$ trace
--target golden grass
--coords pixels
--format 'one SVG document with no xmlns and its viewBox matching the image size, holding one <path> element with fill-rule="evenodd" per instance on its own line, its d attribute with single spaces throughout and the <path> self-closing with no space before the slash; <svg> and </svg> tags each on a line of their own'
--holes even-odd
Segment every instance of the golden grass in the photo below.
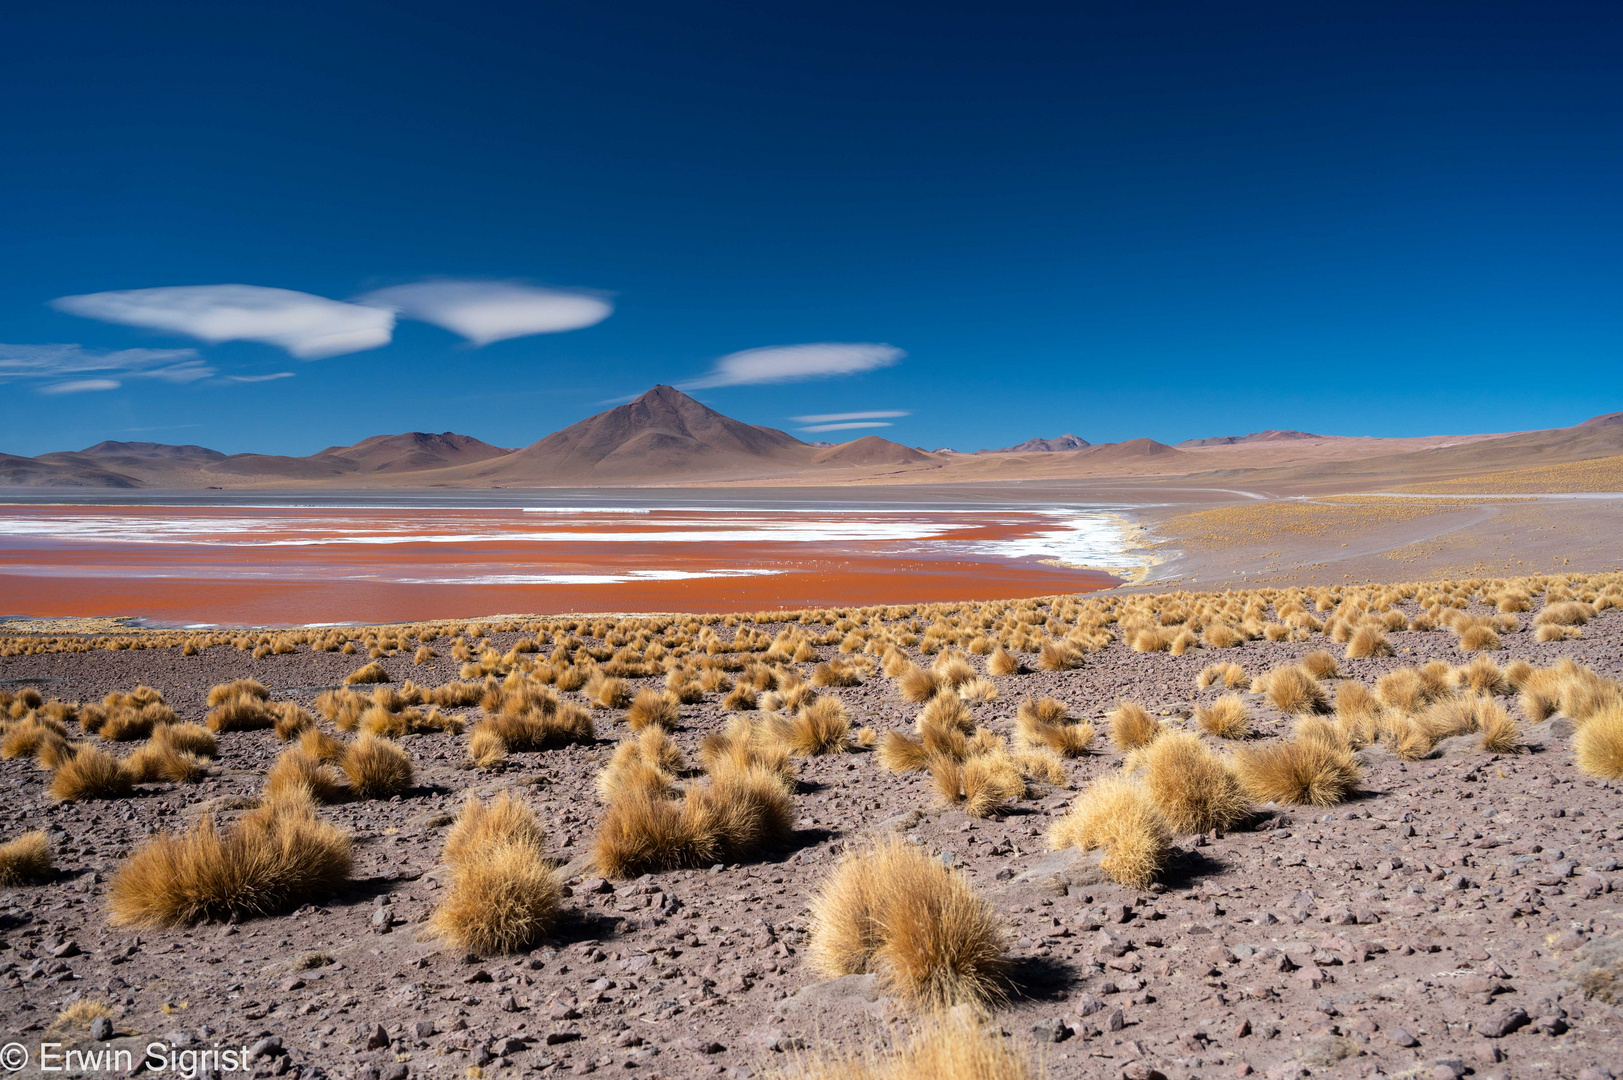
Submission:
<svg viewBox="0 0 1623 1080">
<path fill-rule="evenodd" d="M 373 661 L 352 672 L 345 676 L 344 681 L 345 685 L 372 684 L 387 683 L 392 681 L 391 677 L 382 665 Z"/>
<path fill-rule="evenodd" d="M 990 904 L 977 896 L 964 872 L 947 868 L 918 847 L 888 836 L 869 850 L 846 854 L 812 897 L 808 960 L 813 969 L 830 977 L 870 972 L 878 974 L 892 991 L 913 1002 L 932 1008 L 960 1003 L 982 1004 L 999 999 L 1006 990 L 1005 934 Z"/>
<path fill-rule="evenodd" d="M 52 852 L 46 832 L 37 830 L 28 832 L 12 840 L 0 845 L 0 888 L 47 883 L 53 876 Z"/>
<path fill-rule="evenodd" d="M 1197 689 L 1204 689 L 1221 681 L 1228 688 L 1244 685 L 1248 680 L 1243 668 L 1231 662 L 1209 664 L 1198 674 L 1195 685 Z"/>
<path fill-rule="evenodd" d="M 1590 718 L 1579 726 L 1572 739 L 1573 750 L 1577 767 L 1586 774 L 1609 780 L 1623 779 L 1623 708 L 1613 706 Z"/>
<path fill-rule="evenodd" d="M 348 778 L 351 792 L 358 798 L 383 799 L 406 792 L 413 786 L 414 774 L 410 756 L 403 748 L 386 739 L 365 733 L 347 746 L 338 764 Z"/>
<path fill-rule="evenodd" d="M 1161 726 L 1142 705 L 1130 701 L 1121 701 L 1118 706 L 1107 714 L 1110 737 L 1117 750 L 1126 753 L 1147 745 L 1161 734 Z"/>
<path fill-rule="evenodd" d="M 52 798 L 63 801 L 104 800 L 124 798 L 132 794 L 135 778 L 119 758 L 91 746 L 80 746 L 72 756 L 61 762 L 53 772 L 48 790 Z"/>
<path fill-rule="evenodd" d="M 886 732 L 878 738 L 876 756 L 880 766 L 891 773 L 921 771 L 928 768 L 931 755 L 920 740 L 909 736 L 902 732 L 892 730 Z"/>
<path fill-rule="evenodd" d="M 1347 643 L 1346 654 L 1349 659 L 1363 659 L 1392 656 L 1394 652 L 1388 640 L 1379 628 L 1371 625 L 1365 625 L 1358 628 L 1351 636 Z"/>
<path fill-rule="evenodd" d="M 843 703 L 833 696 L 821 696 L 802 708 L 793 718 L 786 733 L 786 742 L 793 753 L 811 756 L 838 753 L 845 751 L 850 738 L 850 722 Z"/>
<path fill-rule="evenodd" d="M 1178 833 L 1194 833 L 1229 829 L 1249 815 L 1250 803 L 1232 769 L 1206 746 L 1199 736 L 1187 731 L 1169 731 L 1142 749 L 1143 784 L 1172 830 Z"/>
<path fill-rule="evenodd" d="M 909 665 L 897 679 L 897 689 L 902 698 L 910 703 L 921 704 L 927 702 L 936 696 L 941 687 L 940 681 L 934 673 L 914 665 Z"/>
<path fill-rule="evenodd" d="M 351 869 L 349 838 L 338 829 L 316 818 L 308 802 L 286 800 L 252 810 L 223 832 L 211 817 L 184 834 L 159 833 L 124 861 L 114 876 L 108 893 L 112 925 L 176 926 L 193 924 L 205 919 L 254 918 L 283 912 L 306 902 L 325 899 L 343 886 Z"/>
<path fill-rule="evenodd" d="M 1256 802 L 1329 806 L 1339 804 L 1354 790 L 1361 777 L 1361 772 L 1351 752 L 1324 739 L 1298 736 L 1240 750 L 1236 756 L 1235 769 L 1243 788 Z"/>
<path fill-rule="evenodd" d="M 201 758 L 173 747 L 155 738 L 124 759 L 124 766 L 135 783 L 172 782 L 196 782 L 207 776 L 207 765 Z"/>
<path fill-rule="evenodd" d="M 1017 656 L 1004 647 L 1000 646 L 988 656 L 987 668 L 989 674 L 995 676 L 1010 676 L 1020 674 L 1023 666 Z"/>
<path fill-rule="evenodd" d="M 1153 797 L 1142 784 L 1118 774 L 1104 776 L 1090 784 L 1075 801 L 1069 811 L 1055 822 L 1047 835 L 1051 850 L 1062 850 L 1074 846 L 1084 851 L 1104 849 L 1100 867 L 1115 881 L 1133 888 L 1147 888 L 1158 876 L 1168 859 L 1171 841 L 1170 827 Z"/>
<path fill-rule="evenodd" d="M 267 772 L 262 796 L 268 801 L 280 802 L 308 797 L 323 803 L 336 802 L 345 796 L 346 790 L 340 775 L 325 764 L 322 758 L 309 751 L 302 744 L 290 747 L 281 753 Z"/>
<path fill-rule="evenodd" d="M 449 888 L 430 917 L 430 932 L 460 951 L 483 955 L 507 953 L 530 947 L 553 929 L 564 891 L 561 878 L 544 856 L 545 835 L 534 815 L 524 804 L 505 791 L 490 805 L 471 797 L 464 805 L 447 836 L 442 858 L 451 871 Z"/>
<path fill-rule="evenodd" d="M 259 730 L 274 727 L 280 715 L 266 698 L 250 690 L 220 699 L 208 713 L 205 722 L 207 729 L 215 733 Z M 218 696 L 211 690 L 209 697 L 213 700 Z M 215 691 L 223 689 L 216 686 Z"/>
<path fill-rule="evenodd" d="M 1295 715 L 1328 711 L 1328 699 L 1324 689 L 1313 675 L 1302 667 L 1293 665 L 1276 667 L 1263 676 L 1263 691 L 1268 702 L 1285 714 Z"/>
<path fill-rule="evenodd" d="M 791 797 L 778 774 L 756 766 L 729 766 L 687 789 L 679 800 L 640 790 L 627 791 L 608 805 L 593 846 L 594 862 L 601 873 L 616 879 L 686 867 L 697 867 L 749 857 L 785 841 L 793 827 L 794 813 Z"/>
<path fill-rule="evenodd" d="M 1250 721 L 1244 701 L 1238 694 L 1226 694 L 1208 704 L 1197 706 L 1194 712 L 1194 720 L 1201 730 L 1215 737 L 1233 740 L 1246 739 L 1251 733 Z"/>
<path fill-rule="evenodd" d="M 771 1074 L 781 1080 L 1041 1080 L 1047 1072 L 1000 1032 L 999 1028 L 961 1010 L 925 1015 L 906 1044 L 886 1054 L 869 1048 L 860 1053 L 821 1046 L 808 1057 L 797 1059 L 789 1068 Z"/>
<path fill-rule="evenodd" d="M 1052 698 L 1037 700 L 1028 699 L 1019 706 L 1016 717 L 1015 732 L 1017 744 L 1026 747 L 1044 746 L 1066 757 L 1076 757 L 1086 753 L 1095 733 L 1093 726 L 1085 722 L 1070 722 L 1066 704 Z"/>
<path fill-rule="evenodd" d="M 650 726 L 656 726 L 669 730 L 676 730 L 680 717 L 680 709 L 677 700 L 651 688 L 645 688 L 635 695 L 627 712 L 626 718 L 632 732 L 639 732 Z"/>
</svg>

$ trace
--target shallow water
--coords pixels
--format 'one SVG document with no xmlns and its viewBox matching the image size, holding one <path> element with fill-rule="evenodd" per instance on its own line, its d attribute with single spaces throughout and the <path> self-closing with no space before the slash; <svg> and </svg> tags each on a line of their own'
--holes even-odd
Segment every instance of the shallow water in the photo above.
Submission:
<svg viewBox="0 0 1623 1080">
<path fill-rule="evenodd" d="M 1048 507 L 765 500 L 756 501 L 504 499 L 510 505 L 474 505 L 464 498 L 403 500 L 389 505 L 312 505 L 307 501 L 205 504 L 9 504 L 0 506 L 0 614 L 44 616 L 136 615 L 164 623 L 270 625 L 400 621 L 524 612 L 732 610 L 1000 598 L 1095 590 L 1115 583 L 1108 571 L 1133 567 L 1133 530 L 1115 507 Z"/>
</svg>

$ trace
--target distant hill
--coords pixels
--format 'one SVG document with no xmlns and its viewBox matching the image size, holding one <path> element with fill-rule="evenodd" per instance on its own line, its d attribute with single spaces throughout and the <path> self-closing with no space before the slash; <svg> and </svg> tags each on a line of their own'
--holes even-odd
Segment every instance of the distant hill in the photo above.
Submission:
<svg viewBox="0 0 1623 1080">
<path fill-rule="evenodd" d="M 1273 443 L 1324 439 L 1328 437 L 1295 430 L 1267 430 L 1240 436 L 1230 435 L 1186 440 L 1178 444 L 1179 447 L 1198 447 L 1263 443 Z"/>
<path fill-rule="evenodd" d="M 591 416 L 493 462 L 460 472 L 468 478 L 504 485 L 641 481 L 688 477 L 720 479 L 748 478 L 776 472 L 792 472 L 811 461 L 813 448 L 784 432 L 731 419 L 670 386 L 657 385 L 630 403 Z"/>
<path fill-rule="evenodd" d="M 1174 447 L 1146 438 L 1092 445 L 1072 434 L 1035 439 L 1001 450 L 969 453 L 909 447 L 872 434 L 843 443 L 806 443 L 781 430 L 730 418 L 671 386 L 659 385 L 625 404 L 597 413 L 518 450 L 509 450 L 454 432 L 381 435 L 304 456 L 223 453 L 203 446 L 113 441 L 30 457 L 0 454 L 0 488 L 377 490 L 716 485 L 847 486 L 921 483 L 994 485 L 1020 483 L 1064 485 L 1079 481 L 1196 486 L 1299 492 L 1368 491 L 1429 482 L 1562 483 L 1565 491 L 1610 474 L 1623 451 L 1623 411 L 1599 415 L 1573 427 L 1512 433 L 1391 438 L 1324 436 L 1291 429 L 1189 440 Z"/>
<path fill-rule="evenodd" d="M 1090 443 L 1073 434 L 1067 433 L 1054 438 L 1033 438 L 1016 445 L 986 452 L 991 453 L 1002 453 L 1063 452 L 1084 449 L 1090 446 Z"/>
<path fill-rule="evenodd" d="M 330 447 L 313 456 L 354 463 L 357 469 L 364 472 L 412 472 L 489 460 L 513 453 L 512 449 L 496 447 L 469 436 L 448 432 L 437 434 L 410 432 L 401 434 L 369 437 L 351 446 Z"/>
<path fill-rule="evenodd" d="M 890 441 L 877 436 L 870 435 L 820 451 L 812 457 L 813 464 L 827 466 L 862 466 L 926 463 L 934 459 L 931 454 Z"/>
</svg>

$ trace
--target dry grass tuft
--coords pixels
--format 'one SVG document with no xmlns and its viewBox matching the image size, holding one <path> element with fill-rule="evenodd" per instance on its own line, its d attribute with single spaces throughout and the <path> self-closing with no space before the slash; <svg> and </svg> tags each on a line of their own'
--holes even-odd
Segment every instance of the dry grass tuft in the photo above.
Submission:
<svg viewBox="0 0 1623 1080">
<path fill-rule="evenodd" d="M 1363 659 L 1392 656 L 1394 651 L 1381 629 L 1372 625 L 1365 625 L 1358 628 L 1347 642 L 1346 654 L 1349 659 Z"/>
<path fill-rule="evenodd" d="M 1307 670 L 1299 666 L 1282 666 L 1272 670 L 1263 677 L 1265 697 L 1274 707 L 1287 714 L 1295 715 L 1328 711 L 1328 699 L 1323 687 Z"/>
<path fill-rule="evenodd" d="M 1104 849 L 1101 868 L 1119 883 L 1142 890 L 1152 883 L 1167 861 L 1172 841 L 1169 826 L 1153 797 L 1142 785 L 1122 775 L 1108 775 L 1093 782 L 1074 802 L 1071 809 L 1051 827 L 1048 838 L 1051 849 L 1060 850 L 1074 846 L 1084 850 Z"/>
<path fill-rule="evenodd" d="M 1005 937 L 991 906 L 975 894 L 964 872 L 948 868 L 915 846 L 889 836 L 869 851 L 847 854 L 812 899 L 809 961 L 813 968 L 831 977 L 870 972 L 877 973 L 894 992 L 930 1008 L 962 1003 L 982 1004 L 1001 998 L 1006 984 Z"/>
<path fill-rule="evenodd" d="M 961 1010 L 924 1017 L 908 1044 L 885 1055 L 871 1050 L 860 1055 L 821 1047 L 809 1058 L 797 1061 L 788 1072 L 774 1073 L 775 1080 L 1038 1080 L 1047 1074 L 1002 1034 L 999 1028 Z"/>
<path fill-rule="evenodd" d="M 1481 732 L 1481 748 L 1488 753 L 1508 754 L 1520 752 L 1524 747 L 1523 739 L 1518 727 L 1503 707 L 1495 702 L 1484 700 L 1478 706 L 1477 726 Z"/>
<path fill-rule="evenodd" d="M 301 745 L 295 745 L 282 752 L 267 772 L 262 797 L 268 802 L 296 802 L 304 798 L 328 804 L 342 799 L 347 791 L 338 773 L 325 765 L 322 759 Z"/>
<path fill-rule="evenodd" d="M 1592 717 L 1581 725 L 1574 734 L 1572 741 L 1577 766 L 1585 774 L 1611 780 L 1623 779 L 1623 709 L 1612 707 Z"/>
<path fill-rule="evenodd" d="M 843 704 L 837 697 L 823 696 L 817 698 L 798 712 L 790 723 L 786 738 L 791 751 L 796 754 L 812 756 L 839 753 L 845 750 L 850 738 L 850 723 Z"/>
<path fill-rule="evenodd" d="M 1198 675 L 1195 684 L 1197 689 L 1205 689 L 1221 681 L 1226 687 L 1231 688 L 1245 684 L 1247 680 L 1244 670 L 1238 664 L 1224 662 L 1207 665 Z"/>
<path fill-rule="evenodd" d="M 697 867 L 749 857 L 764 849 L 780 845 L 792 831 L 794 812 L 789 793 L 778 773 L 754 766 L 730 766 L 701 783 L 690 786 L 679 800 L 635 789 L 609 803 L 594 844 L 594 860 L 600 872 L 617 879 L 684 867 Z"/>
<path fill-rule="evenodd" d="M 53 773 L 48 789 L 52 798 L 63 801 L 102 800 L 125 798 L 131 794 L 135 778 L 119 759 L 92 746 L 80 746 L 73 755 L 60 763 Z"/>
<path fill-rule="evenodd" d="M 989 674 L 996 676 L 1010 676 L 1020 674 L 1023 666 L 1017 656 L 1000 645 L 988 658 L 987 667 Z"/>
<path fill-rule="evenodd" d="M 1039 700 L 1026 699 L 1017 710 L 1015 730 L 1017 744 L 1026 747 L 1044 746 L 1066 757 L 1076 757 L 1086 753 L 1095 733 L 1092 725 L 1085 722 L 1070 722 L 1066 705 L 1056 699 L 1046 698 Z"/>
<path fill-rule="evenodd" d="M 343 680 L 346 685 L 371 684 L 387 683 L 392 681 L 391 676 L 381 664 L 373 661 L 350 673 Z"/>
<path fill-rule="evenodd" d="M 1194 712 L 1194 719 L 1201 730 L 1215 737 L 1233 740 L 1246 739 L 1251 733 L 1250 722 L 1244 701 L 1238 694 L 1227 694 L 1206 705 L 1198 706 Z"/>
<path fill-rule="evenodd" d="M 197 756 L 178 750 L 156 738 L 139 748 L 123 761 L 134 783 L 167 782 L 176 783 L 201 781 L 207 774 L 207 764 Z"/>
<path fill-rule="evenodd" d="M 531 810 L 505 791 L 490 805 L 470 797 L 448 834 L 442 858 L 451 869 L 450 887 L 430 918 L 430 931 L 460 951 L 483 955 L 508 953 L 532 946 L 554 927 L 563 894 L 562 880 L 544 857 L 544 833 Z"/>
<path fill-rule="evenodd" d="M 668 730 L 676 730 L 680 717 L 679 703 L 674 697 L 668 696 L 650 688 L 645 688 L 636 694 L 625 717 L 632 731 L 639 732 L 652 725 Z"/>
<path fill-rule="evenodd" d="M 898 691 L 905 701 L 917 704 L 925 703 L 935 697 L 941 688 L 940 682 L 935 674 L 925 669 L 910 664 L 900 675 L 897 680 Z"/>
<path fill-rule="evenodd" d="M 1299 665 L 1310 675 L 1317 680 L 1336 678 L 1340 676 L 1338 664 L 1335 658 L 1330 652 L 1323 650 L 1318 650 L 1309 653 L 1302 658 Z"/>
<path fill-rule="evenodd" d="M 1196 833 L 1228 829 L 1249 815 L 1249 801 L 1230 767 L 1207 747 L 1198 735 L 1185 731 L 1169 731 L 1142 750 L 1144 785 L 1172 830 L 1178 833 Z"/>
<path fill-rule="evenodd" d="M 1299 736 L 1241 750 L 1237 755 L 1236 772 L 1244 789 L 1256 802 L 1329 806 L 1342 802 L 1358 783 L 1362 773 L 1350 751 L 1320 738 Z"/>
<path fill-rule="evenodd" d="M 51 848 L 45 832 L 36 830 L 24 834 L 10 841 L 0 845 L 0 888 L 47 883 L 52 878 L 53 868 Z"/>
<path fill-rule="evenodd" d="M 409 754 L 398 745 L 386 739 L 365 733 L 347 747 L 339 763 L 348 778 L 352 793 L 361 798 L 386 798 L 406 792 L 412 787 L 414 779 L 413 767 Z"/>
<path fill-rule="evenodd" d="M 1132 701 L 1123 701 L 1106 715 L 1110 726 L 1110 738 L 1119 752 L 1127 753 L 1147 745 L 1161 734 L 1161 724 L 1142 706 Z"/>
<path fill-rule="evenodd" d="M 1468 627 L 1459 635 L 1459 645 L 1463 651 L 1490 651 L 1500 648 L 1500 640 L 1498 635 L 1491 627 L 1479 624 Z"/>
<path fill-rule="evenodd" d="M 348 836 L 316 818 L 308 802 L 290 800 L 271 804 L 246 814 L 223 833 L 211 817 L 184 834 L 160 833 L 126 860 L 113 877 L 109 897 L 112 925 L 176 926 L 193 924 L 205 919 L 250 918 L 282 912 L 306 902 L 324 899 L 340 889 L 350 874 L 351 860 Z"/>
<path fill-rule="evenodd" d="M 922 742 L 901 732 L 892 730 L 885 733 L 878 739 L 877 759 L 880 766 L 891 773 L 904 773 L 928 769 L 931 755 Z"/>
</svg>

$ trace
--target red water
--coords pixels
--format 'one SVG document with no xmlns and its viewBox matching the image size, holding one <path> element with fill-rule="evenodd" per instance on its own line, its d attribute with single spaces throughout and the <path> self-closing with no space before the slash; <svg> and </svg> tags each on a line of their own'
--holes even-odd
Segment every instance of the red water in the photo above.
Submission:
<svg viewBox="0 0 1623 1080">
<path fill-rule="evenodd" d="M 643 512 L 521 509 L 82 506 L 9 506 L 0 508 L 0 613 L 39 616 L 139 615 L 159 622 L 264 625 L 340 622 L 379 623 L 495 614 L 624 611 L 725 611 L 1006 598 L 1097 590 L 1116 581 L 1105 573 L 1051 565 L 1031 555 L 1011 557 L 999 548 L 1055 529 L 1055 515 L 1038 511 L 713 510 L 653 509 Z"/>
</svg>

